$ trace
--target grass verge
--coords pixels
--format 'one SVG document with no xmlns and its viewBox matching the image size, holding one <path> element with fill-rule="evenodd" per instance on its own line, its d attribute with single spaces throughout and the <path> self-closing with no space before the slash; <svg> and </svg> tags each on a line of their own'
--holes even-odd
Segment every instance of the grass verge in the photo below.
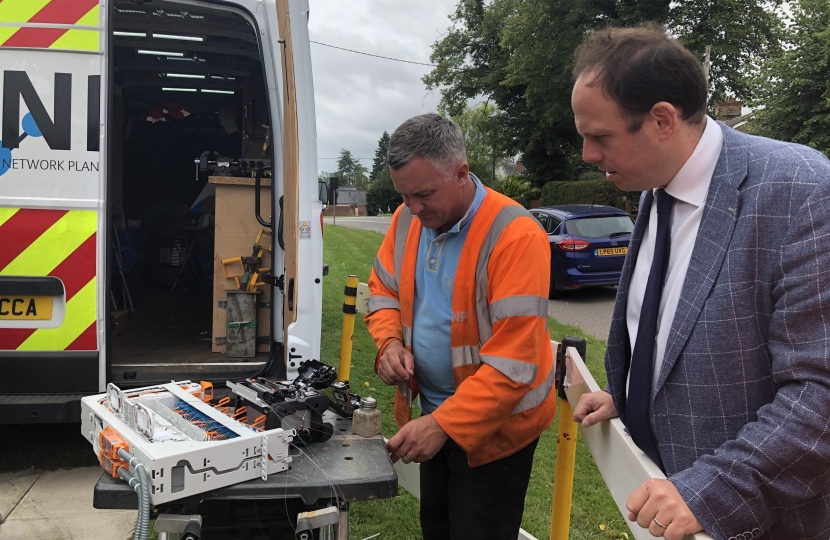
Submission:
<svg viewBox="0 0 830 540">
<path fill-rule="evenodd" d="M 336 226 L 324 225 L 324 258 L 331 270 L 324 282 L 322 360 L 337 366 L 342 320 L 342 291 L 348 274 L 358 275 L 361 281 L 367 282 L 373 261 L 382 240 L 381 234 Z M 578 438 L 570 539 L 625 538 L 630 533 L 602 479 L 584 442 Z M 397 497 L 388 500 L 360 502 L 352 505 L 350 536 L 359 539 L 381 532 L 381 538 L 421 539 L 418 515 L 419 502 L 401 489 Z M 522 527 L 541 540 L 549 537 L 558 427 L 558 418 L 542 436 L 534 458 L 534 467 L 527 495 Z M 393 387 L 387 387 L 373 371 L 376 349 L 365 325 L 358 321 L 355 328 L 351 374 L 351 384 L 355 392 L 377 398 L 379 408 L 383 413 L 383 434 L 390 438 L 396 431 L 392 418 Z M 602 387 L 606 382 L 604 366 L 605 342 L 586 334 L 576 327 L 563 325 L 550 319 L 551 336 L 558 340 L 565 336 L 579 336 L 587 339 L 586 363 Z"/>
</svg>

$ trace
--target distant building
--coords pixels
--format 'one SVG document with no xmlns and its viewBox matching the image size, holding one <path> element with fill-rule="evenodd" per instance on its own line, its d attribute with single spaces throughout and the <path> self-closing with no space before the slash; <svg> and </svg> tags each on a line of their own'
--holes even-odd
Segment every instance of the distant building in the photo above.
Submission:
<svg viewBox="0 0 830 540">
<path fill-rule="evenodd" d="M 740 131 L 744 131 L 748 124 L 754 117 L 754 112 L 750 112 L 746 114 L 742 114 L 743 106 L 741 101 L 732 98 L 716 104 L 714 110 L 716 120 L 723 121 L 726 125 L 734 128 Z"/>
<path fill-rule="evenodd" d="M 337 195 L 336 216 L 366 216 L 366 192 L 362 190 L 358 190 L 352 186 L 340 186 L 337 191 Z M 331 216 L 335 215 L 335 205 L 327 205 L 322 212 L 324 216 Z"/>
<path fill-rule="evenodd" d="M 366 201 L 366 192 L 362 190 L 358 190 L 352 186 L 342 186 L 338 188 L 337 195 L 337 201 L 338 205 L 341 204 L 365 205 Z"/>
<path fill-rule="evenodd" d="M 524 171 L 523 165 L 520 158 L 516 162 L 512 162 L 506 163 L 496 169 L 496 178 L 499 183 L 507 176 L 521 176 Z"/>
</svg>

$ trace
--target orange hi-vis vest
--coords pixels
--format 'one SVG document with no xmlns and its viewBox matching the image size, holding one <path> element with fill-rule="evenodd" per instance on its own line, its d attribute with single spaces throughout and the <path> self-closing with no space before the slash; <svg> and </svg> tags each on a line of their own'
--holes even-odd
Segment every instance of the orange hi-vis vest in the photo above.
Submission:
<svg viewBox="0 0 830 540">
<path fill-rule="evenodd" d="M 552 423 L 556 408 L 553 361 L 547 319 L 551 256 L 548 238 L 536 220 L 522 207 L 503 195 L 487 188 L 487 194 L 471 222 L 456 271 L 452 298 L 451 353 L 455 392 L 431 414 L 445 432 L 467 452 L 469 466 L 479 466 L 515 453 L 535 439 Z M 401 205 L 395 213 L 374 264 L 369 283 L 370 290 L 369 311 L 364 320 L 379 349 L 378 360 L 389 343 L 398 338 L 411 352 L 416 263 L 422 226 L 405 205 Z M 412 378 L 407 385 L 398 385 L 394 404 L 394 417 L 399 429 L 411 419 L 411 401 L 417 394 L 417 386 Z"/>
</svg>

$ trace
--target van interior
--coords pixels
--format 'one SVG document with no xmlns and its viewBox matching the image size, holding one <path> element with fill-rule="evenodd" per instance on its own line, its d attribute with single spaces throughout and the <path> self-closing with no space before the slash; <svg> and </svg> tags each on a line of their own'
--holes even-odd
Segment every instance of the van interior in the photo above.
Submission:
<svg viewBox="0 0 830 540">
<path fill-rule="evenodd" d="M 224 215 L 254 221 L 254 187 L 251 179 L 258 167 L 269 167 L 272 154 L 270 116 L 260 47 L 253 21 L 242 11 L 225 7 L 154 0 L 146 2 L 115 1 L 113 8 L 111 31 L 112 56 L 110 109 L 108 138 L 110 167 L 108 195 L 111 228 L 108 232 L 111 329 L 108 354 L 113 382 L 123 386 L 139 386 L 172 379 L 201 377 L 210 380 L 252 375 L 268 361 L 270 310 L 258 310 L 259 336 L 254 357 L 231 358 L 222 344 L 225 312 L 216 308 L 221 291 L 238 287 L 234 280 L 224 278 L 217 248 L 224 230 L 217 222 L 217 197 L 229 185 L 239 197 Z M 233 256 L 250 256 L 257 225 L 246 239 L 236 239 Z M 257 296 L 261 306 L 268 305 L 268 286 Z M 271 246 L 269 235 L 260 242 Z"/>
</svg>

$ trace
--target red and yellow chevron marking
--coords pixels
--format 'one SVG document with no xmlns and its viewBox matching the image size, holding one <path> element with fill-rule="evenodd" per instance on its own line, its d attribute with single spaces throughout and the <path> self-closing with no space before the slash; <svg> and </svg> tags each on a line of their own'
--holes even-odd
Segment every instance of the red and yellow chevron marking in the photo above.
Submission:
<svg viewBox="0 0 830 540">
<path fill-rule="evenodd" d="M 0 276 L 51 276 L 59 278 L 63 282 L 66 296 L 66 314 L 62 325 L 56 329 L 38 329 L 0 328 L 0 350 L 21 350 L 44 351 L 67 350 L 97 350 L 96 301 L 96 240 L 97 212 L 89 210 L 61 210 L 0 208 Z"/>
<path fill-rule="evenodd" d="M 99 11 L 98 0 L 0 0 L 0 23 L 59 24 L 78 26 L 99 26 Z M 0 31 L 0 47 L 31 48 L 46 48 L 70 50 L 93 51 L 99 50 L 99 31 L 90 29 L 54 28 L 7 26 L 1 26 Z"/>
</svg>

